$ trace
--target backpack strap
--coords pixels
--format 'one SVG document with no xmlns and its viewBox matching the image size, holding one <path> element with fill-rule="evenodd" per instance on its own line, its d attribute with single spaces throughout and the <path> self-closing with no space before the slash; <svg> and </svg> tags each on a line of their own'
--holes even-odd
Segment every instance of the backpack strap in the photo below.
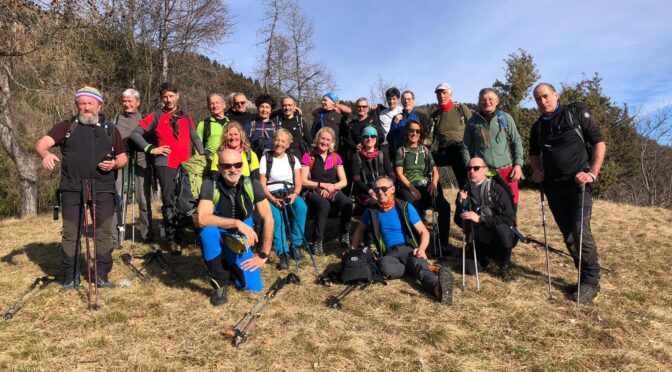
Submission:
<svg viewBox="0 0 672 372">
<path fill-rule="evenodd" d="M 211 117 L 209 117 L 203 120 L 204 124 L 203 133 L 203 140 L 202 142 L 204 147 L 205 147 L 207 143 L 211 133 Z"/>
<path fill-rule="evenodd" d="M 413 248 L 417 248 L 419 245 L 416 237 L 413 231 L 413 226 L 410 224 L 408 207 L 409 203 L 398 198 L 395 202 L 395 208 L 397 208 L 397 212 L 401 221 L 402 225 L 402 229 L 407 237 L 407 241 Z"/>
<path fill-rule="evenodd" d="M 496 112 L 498 119 L 499 126 L 503 128 L 506 133 L 508 133 L 508 121 L 506 117 L 500 110 L 496 110 Z"/>
<path fill-rule="evenodd" d="M 371 232 L 373 236 L 373 241 L 377 248 L 378 252 L 381 257 L 388 250 L 384 243 L 380 230 L 380 221 L 379 212 L 378 208 L 369 208 L 370 218 L 370 222 Z"/>
</svg>

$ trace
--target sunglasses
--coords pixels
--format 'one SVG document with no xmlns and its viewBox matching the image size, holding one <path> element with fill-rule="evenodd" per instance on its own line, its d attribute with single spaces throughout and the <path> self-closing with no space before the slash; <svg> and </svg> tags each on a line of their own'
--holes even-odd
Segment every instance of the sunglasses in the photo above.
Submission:
<svg viewBox="0 0 672 372">
<path fill-rule="evenodd" d="M 367 106 L 363 106 L 359 105 L 358 104 L 357 109 L 366 109 L 369 107 Z"/>
<path fill-rule="evenodd" d="M 239 162 L 235 163 L 220 163 L 219 162 L 218 167 L 224 170 L 228 170 L 232 168 L 234 168 L 238 169 L 242 168 L 243 164 L 242 162 Z"/>
<path fill-rule="evenodd" d="M 363 135 L 362 138 L 364 140 L 369 139 L 373 139 L 378 137 L 375 135 Z"/>
<path fill-rule="evenodd" d="M 484 166 L 467 166 L 466 168 L 467 172 L 472 171 L 478 171 L 482 168 L 487 168 Z"/>
<path fill-rule="evenodd" d="M 421 129 L 409 129 L 408 133 L 411 134 L 419 134 L 421 133 Z"/>
<path fill-rule="evenodd" d="M 385 193 L 393 187 L 394 186 L 382 186 L 380 187 L 373 187 L 372 190 L 376 193 Z"/>
<path fill-rule="evenodd" d="M 246 103 L 246 101 L 238 101 L 233 103 L 236 105 L 245 105 Z"/>
</svg>

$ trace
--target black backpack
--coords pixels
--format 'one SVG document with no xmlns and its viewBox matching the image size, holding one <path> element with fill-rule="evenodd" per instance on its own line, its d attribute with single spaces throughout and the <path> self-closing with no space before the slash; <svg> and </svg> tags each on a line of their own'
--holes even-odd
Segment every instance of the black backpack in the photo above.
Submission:
<svg viewBox="0 0 672 372">
<path fill-rule="evenodd" d="M 374 261 L 373 252 L 367 247 L 352 249 L 346 252 L 341 260 L 340 275 L 342 283 L 349 284 L 360 282 L 376 282 L 382 280 L 382 273 Z"/>
</svg>

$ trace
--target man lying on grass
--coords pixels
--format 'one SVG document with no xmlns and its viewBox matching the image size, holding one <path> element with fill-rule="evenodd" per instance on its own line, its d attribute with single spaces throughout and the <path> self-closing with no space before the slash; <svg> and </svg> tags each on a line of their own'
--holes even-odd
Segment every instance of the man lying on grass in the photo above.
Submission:
<svg viewBox="0 0 672 372">
<path fill-rule="evenodd" d="M 219 174 L 214 178 L 203 182 L 198 207 L 198 223 L 203 227 L 200 233 L 203 257 L 214 289 L 210 300 L 215 307 L 227 302 L 226 290 L 232 274 L 234 277 L 234 285 L 239 288 L 257 292 L 262 290 L 261 274 L 260 270 L 266 262 L 271 249 L 274 225 L 270 206 L 259 181 L 242 176 L 241 171 L 243 163 L 241 155 L 238 151 L 229 149 L 219 149 L 218 154 L 218 164 Z M 261 246 L 255 255 L 250 248 L 256 245 L 259 239 L 254 231 L 252 213 L 256 208 L 263 222 Z"/>
<path fill-rule="evenodd" d="M 363 214 L 361 221 L 352 237 L 352 247 L 357 248 L 361 244 L 365 232 L 368 227 L 374 244 L 383 255 L 379 262 L 381 271 L 386 278 L 402 278 L 407 273 L 420 280 L 423 290 L 437 297 L 442 304 L 452 305 L 453 276 L 449 267 L 441 268 L 438 275 L 430 269 L 425 251 L 429 244 L 430 235 L 413 205 L 402 200 L 395 200 L 395 188 L 391 179 L 387 177 L 381 177 L 375 181 L 373 190 L 377 193 L 378 203 L 376 208 L 367 209 Z M 415 237 L 420 234 L 420 241 Z"/>
</svg>

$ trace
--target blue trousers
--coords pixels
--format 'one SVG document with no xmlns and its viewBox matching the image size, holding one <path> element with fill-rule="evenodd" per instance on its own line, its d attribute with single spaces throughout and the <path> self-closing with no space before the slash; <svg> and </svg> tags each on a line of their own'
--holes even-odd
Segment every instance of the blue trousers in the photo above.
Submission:
<svg viewBox="0 0 672 372">
<path fill-rule="evenodd" d="M 261 270 L 257 270 L 253 272 L 244 270 L 240 267 L 242 262 L 254 256 L 250 247 L 246 247 L 246 251 L 241 254 L 236 253 L 225 244 L 222 237 L 226 235 L 235 235 L 239 232 L 234 229 L 227 230 L 212 226 L 207 226 L 201 229 L 200 235 L 203 258 L 209 273 L 214 288 L 227 286 L 230 282 L 233 275 L 233 284 L 240 289 L 245 289 L 254 292 L 260 292 L 263 287 L 261 274 Z M 244 221 L 248 226 L 252 227 L 252 218 L 248 217 Z"/>
<path fill-rule="evenodd" d="M 291 243 L 295 248 L 303 245 L 307 212 L 307 207 L 305 202 L 301 197 L 297 197 L 293 204 L 285 206 L 285 212 L 271 203 L 271 209 L 274 221 L 274 226 L 273 245 L 275 252 L 278 256 L 290 253 L 287 241 L 287 231 L 290 231 L 290 237 Z M 286 217 L 289 221 L 290 226 L 286 226 L 285 221 Z M 283 213 L 287 214 L 283 217 Z"/>
</svg>

